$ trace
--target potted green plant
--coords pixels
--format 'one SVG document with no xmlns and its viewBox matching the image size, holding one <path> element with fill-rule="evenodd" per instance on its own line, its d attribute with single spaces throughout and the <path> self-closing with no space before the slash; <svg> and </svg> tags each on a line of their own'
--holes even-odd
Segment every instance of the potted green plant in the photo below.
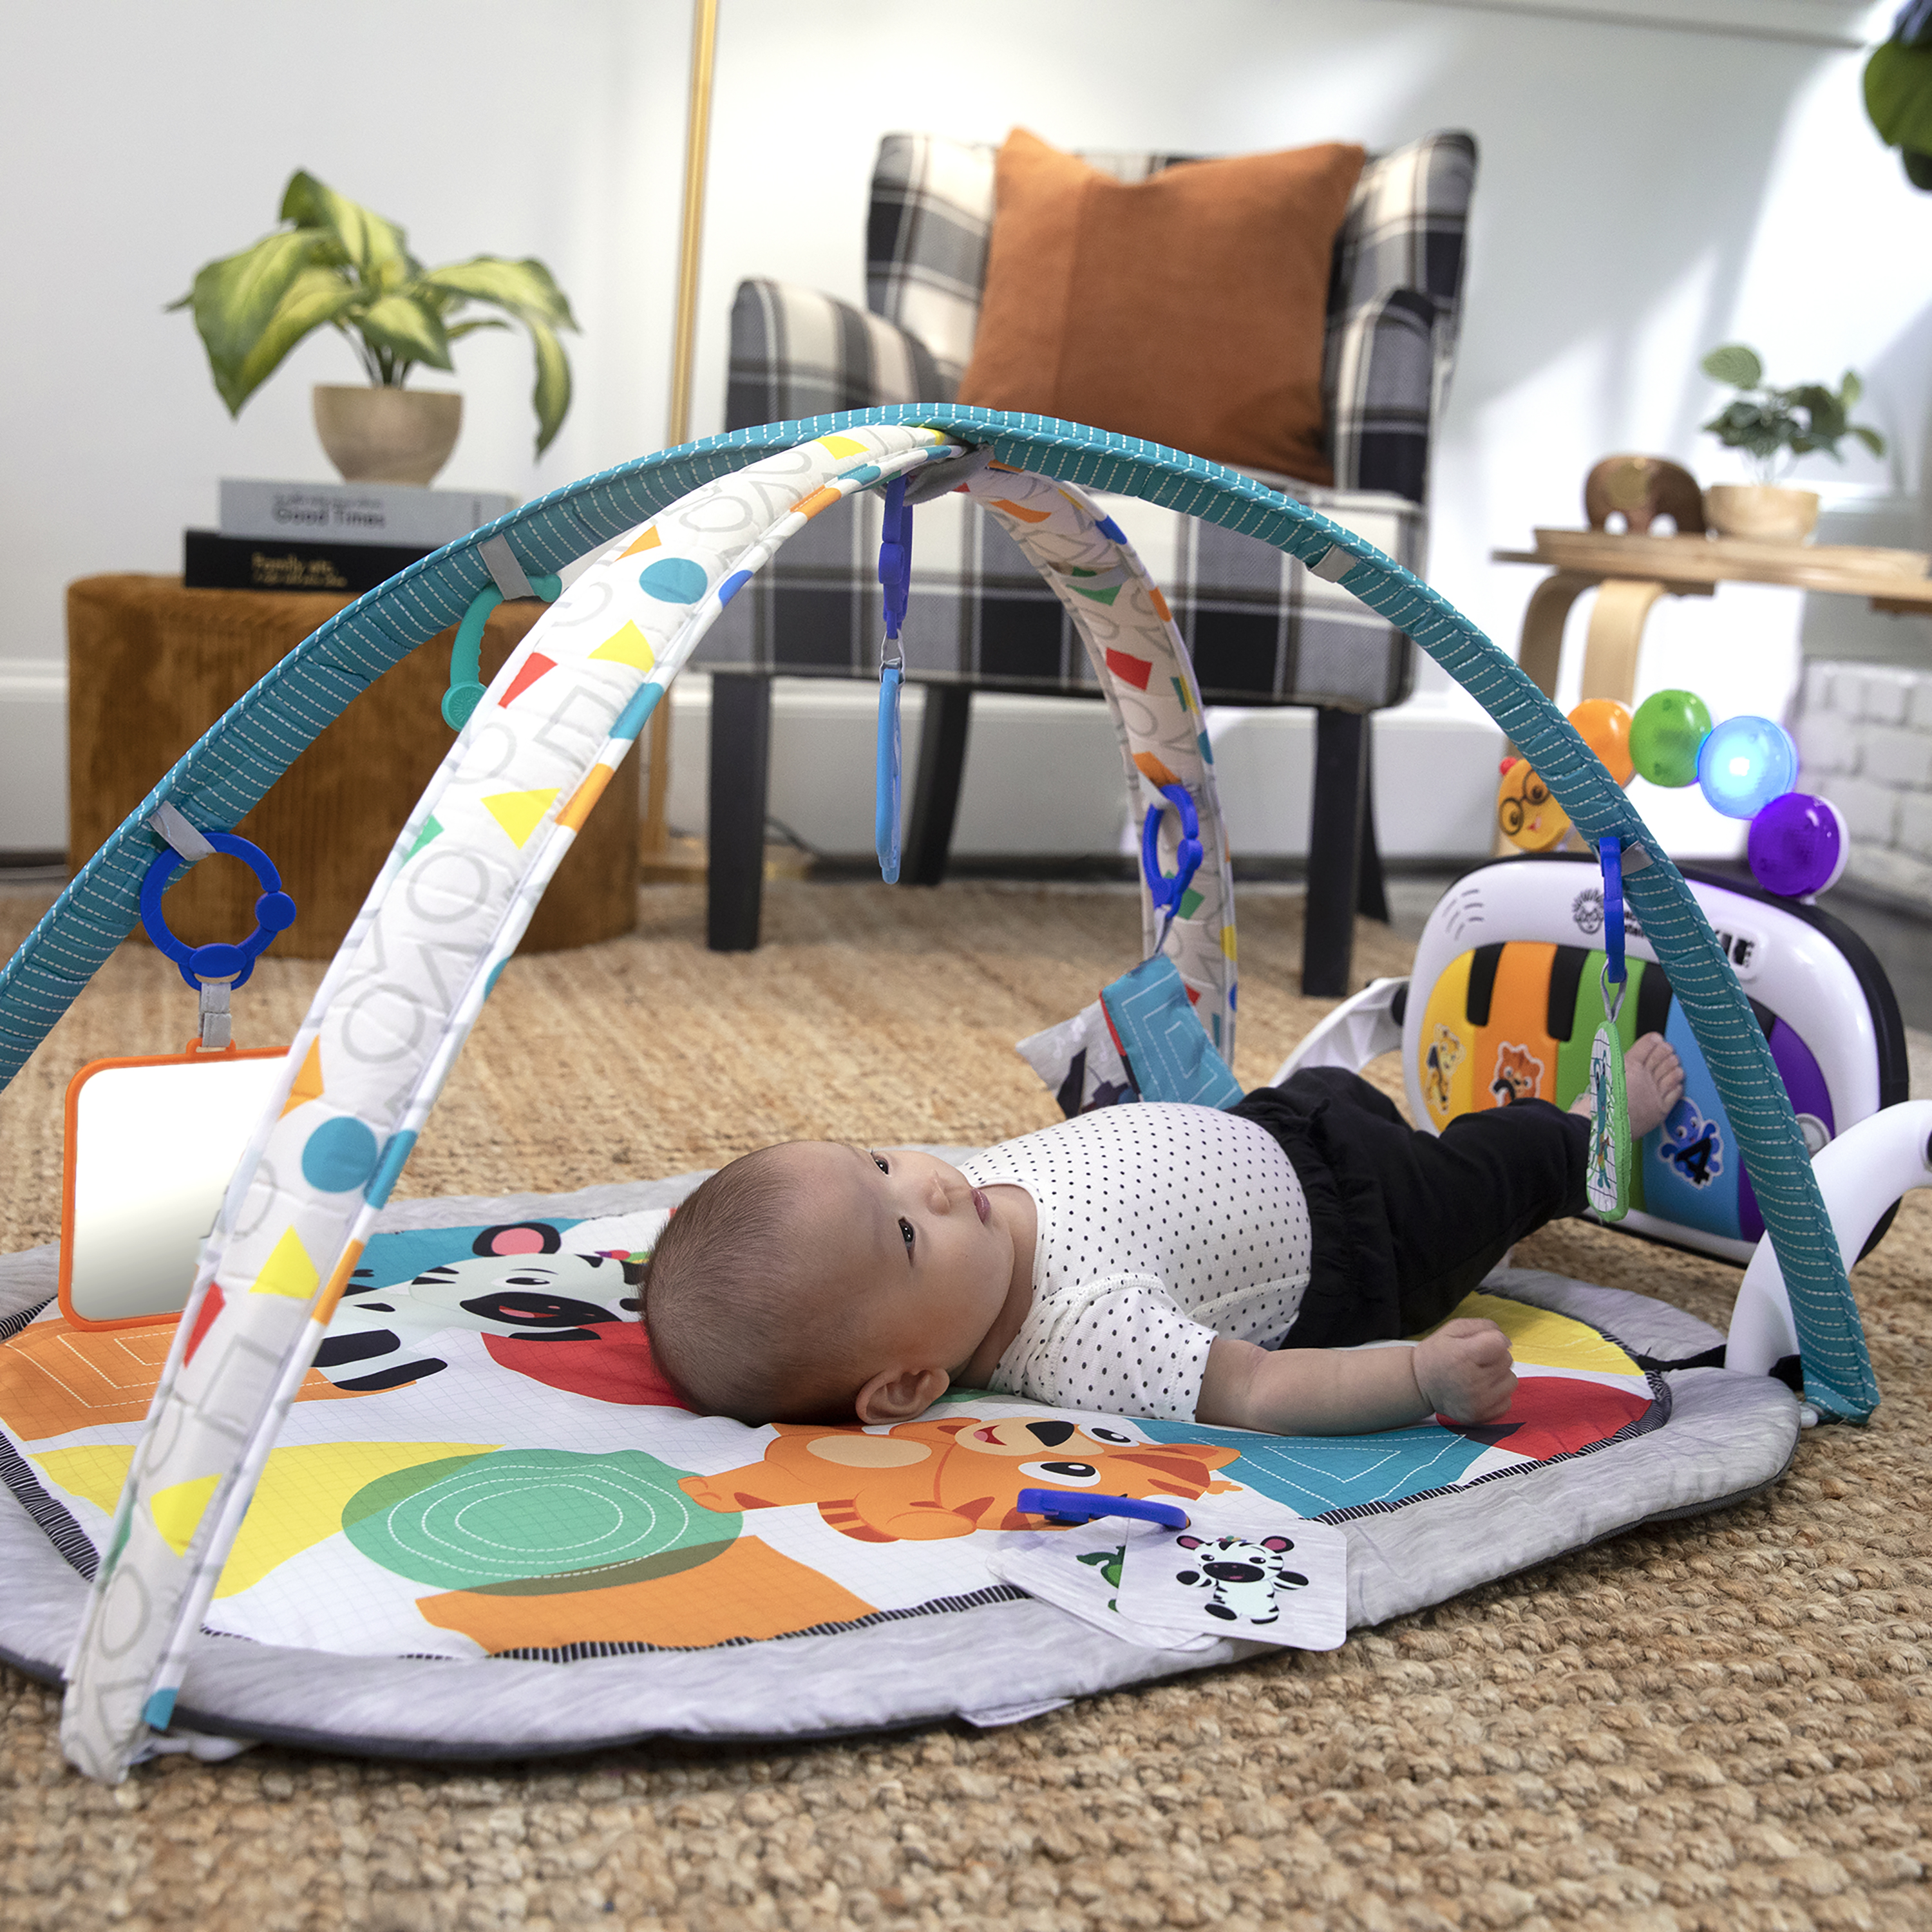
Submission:
<svg viewBox="0 0 1932 1932">
<path fill-rule="evenodd" d="M 556 332 L 577 327 L 567 299 L 542 262 L 484 256 L 429 270 L 408 252 L 403 229 L 298 170 L 290 178 L 281 202 L 280 227 L 241 253 L 206 263 L 195 276 L 190 292 L 170 308 L 191 308 L 218 392 L 233 416 L 298 343 L 321 327 L 332 326 L 356 349 L 368 377 L 368 386 L 316 386 L 314 418 L 324 447 L 346 481 L 428 484 L 452 450 L 462 419 L 460 394 L 404 388 L 415 365 L 452 370 L 451 344 L 476 330 L 509 327 L 499 318 L 455 319 L 472 302 L 502 309 L 528 331 L 535 350 L 538 454 L 555 437 L 571 404 L 571 370 Z"/>
<path fill-rule="evenodd" d="M 1877 430 L 1849 422 L 1849 412 L 1863 392 L 1861 380 L 1847 369 L 1837 391 L 1815 382 L 1780 389 L 1765 385 L 1762 358 L 1750 348 L 1734 343 L 1710 351 L 1700 364 L 1705 374 L 1740 393 L 1702 428 L 1725 446 L 1742 451 L 1756 479 L 1750 484 L 1712 484 L 1704 491 L 1706 520 L 1721 536 L 1793 543 L 1805 542 L 1814 531 L 1820 506 L 1816 492 L 1782 486 L 1778 481 L 1798 459 L 1821 450 L 1843 461 L 1838 445 L 1846 434 L 1854 436 L 1876 456 L 1885 454 L 1886 443 Z"/>
</svg>

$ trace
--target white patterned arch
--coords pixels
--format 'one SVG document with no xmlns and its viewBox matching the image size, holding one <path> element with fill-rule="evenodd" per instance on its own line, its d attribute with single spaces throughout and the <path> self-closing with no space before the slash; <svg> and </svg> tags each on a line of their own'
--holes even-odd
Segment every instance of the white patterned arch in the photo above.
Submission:
<svg viewBox="0 0 1932 1932">
<path fill-rule="evenodd" d="M 661 696 L 718 612 L 791 534 L 841 498 L 966 452 L 935 429 L 875 423 L 820 436 L 698 488 L 608 546 L 530 631 L 478 704 L 407 823 L 325 977 L 289 1054 L 278 1090 L 231 1181 L 136 1451 L 70 1666 L 62 1737 L 69 1759 L 94 1777 L 118 1780 L 168 1723 L 200 1621 L 295 1390 L 314 1359 L 340 1292 L 477 1015 L 561 860 Z M 1196 804 L 1204 860 L 1168 946 L 1211 1034 L 1232 1053 L 1235 990 L 1234 929 L 1221 818 L 1193 671 L 1164 601 L 1118 527 L 1077 488 L 996 467 L 964 478 L 1048 578 L 1070 610 L 1114 712 L 1133 801 L 1144 812 L 1163 784 L 1185 784 Z M 1173 869 L 1174 814 L 1166 814 L 1163 850 Z M 1156 928 L 1143 904 L 1150 950 Z"/>
</svg>

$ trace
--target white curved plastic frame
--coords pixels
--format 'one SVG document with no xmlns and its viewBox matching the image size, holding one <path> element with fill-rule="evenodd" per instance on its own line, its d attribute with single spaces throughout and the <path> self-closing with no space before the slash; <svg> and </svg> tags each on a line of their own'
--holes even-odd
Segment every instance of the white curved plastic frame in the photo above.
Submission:
<svg viewBox="0 0 1932 1932">
<path fill-rule="evenodd" d="M 1932 1184 L 1932 1100 L 1895 1104 L 1853 1124 L 1816 1155 L 1814 1166 L 1845 1264 L 1849 1270 L 1882 1216 L 1905 1192 Z M 1768 1238 L 1759 1241 L 1739 1288 L 1728 1334 L 1725 1366 L 1739 1372 L 1768 1375 L 1779 1362 L 1800 1354 L 1800 1346 L 1781 1270 Z"/>
</svg>

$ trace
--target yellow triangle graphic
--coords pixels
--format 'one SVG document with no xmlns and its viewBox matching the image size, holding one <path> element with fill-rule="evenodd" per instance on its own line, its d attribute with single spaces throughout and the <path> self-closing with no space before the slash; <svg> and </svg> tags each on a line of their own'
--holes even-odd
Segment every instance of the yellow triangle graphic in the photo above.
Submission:
<svg viewBox="0 0 1932 1932">
<path fill-rule="evenodd" d="M 548 788 L 485 796 L 482 802 L 517 848 L 521 848 L 538 825 L 552 802 L 558 797 L 560 788 Z"/>
<path fill-rule="evenodd" d="M 656 663 L 655 652 L 635 622 L 630 621 L 587 655 L 590 658 L 613 661 L 648 671 Z"/>
<path fill-rule="evenodd" d="M 654 526 L 646 528 L 621 555 L 626 556 L 632 556 L 646 550 L 661 547 L 662 540 Z"/>
<path fill-rule="evenodd" d="M 293 1227 L 288 1227 L 284 1232 L 260 1270 L 250 1292 L 277 1294 L 306 1302 L 312 1298 L 321 1278 Z"/>
<path fill-rule="evenodd" d="M 322 1097 L 325 1090 L 320 1054 L 319 1037 L 311 1043 L 296 1078 L 282 1112 L 284 1116 L 307 1102 Z"/>
<path fill-rule="evenodd" d="M 217 1486 L 219 1477 L 211 1474 L 177 1483 L 156 1493 L 149 1502 L 149 1510 L 157 1529 L 178 1557 L 184 1556 Z"/>
<path fill-rule="evenodd" d="M 818 439 L 821 446 L 832 455 L 842 458 L 867 454 L 865 446 L 851 439 L 834 434 Z"/>
</svg>

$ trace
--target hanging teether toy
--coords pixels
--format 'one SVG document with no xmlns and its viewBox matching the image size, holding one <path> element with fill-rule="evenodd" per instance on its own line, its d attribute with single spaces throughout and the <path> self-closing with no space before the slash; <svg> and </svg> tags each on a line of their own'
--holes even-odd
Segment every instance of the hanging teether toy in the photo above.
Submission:
<svg viewBox="0 0 1932 1932">
<path fill-rule="evenodd" d="M 881 652 L 875 782 L 875 849 L 884 882 L 897 883 L 900 874 L 902 770 L 900 709 L 904 660 L 899 638 L 909 601 L 912 508 L 905 501 L 906 478 L 902 476 L 892 479 L 886 493 L 878 574 L 884 590 L 885 638 Z"/>
<path fill-rule="evenodd" d="M 1610 836 L 1599 842 L 1605 928 L 1605 959 L 1600 980 L 1605 1017 L 1593 1039 L 1588 1073 L 1593 1106 L 1586 1171 L 1586 1193 L 1592 1209 L 1604 1221 L 1622 1220 L 1628 1210 L 1630 1147 L 1624 1054 L 1618 1021 L 1628 983 L 1621 849 L 1618 840 Z"/>
</svg>

